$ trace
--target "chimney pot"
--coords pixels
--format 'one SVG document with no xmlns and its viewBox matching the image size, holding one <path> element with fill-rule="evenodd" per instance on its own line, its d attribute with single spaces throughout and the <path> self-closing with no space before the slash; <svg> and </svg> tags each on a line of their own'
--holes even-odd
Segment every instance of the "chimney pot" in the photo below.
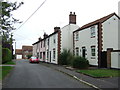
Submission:
<svg viewBox="0 0 120 90">
<path fill-rule="evenodd" d="M 75 11 L 72 15 L 72 12 L 70 12 L 69 19 L 69 24 L 76 24 L 76 18 Z"/>
<path fill-rule="evenodd" d="M 60 30 L 60 27 L 54 27 L 54 32 L 56 32 Z"/>
<path fill-rule="evenodd" d="M 45 38 L 48 36 L 45 32 L 43 36 Z"/>
</svg>

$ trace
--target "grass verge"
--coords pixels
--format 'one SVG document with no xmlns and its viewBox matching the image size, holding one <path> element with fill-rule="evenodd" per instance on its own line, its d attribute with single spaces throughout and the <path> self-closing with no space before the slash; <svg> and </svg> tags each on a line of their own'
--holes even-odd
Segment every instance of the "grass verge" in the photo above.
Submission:
<svg viewBox="0 0 120 90">
<path fill-rule="evenodd" d="M 15 65 L 16 63 L 12 61 L 10 61 L 4 64 L 2 65 Z"/>
<path fill-rule="evenodd" d="M 9 72 L 10 74 L 10 70 L 11 71 L 13 67 L 11 66 L 0 66 L 0 80 L 4 79 L 6 75 L 7 76 Z"/>
<path fill-rule="evenodd" d="M 107 77 L 120 77 L 120 70 L 116 70 L 104 69 L 96 69 L 92 70 L 77 70 L 77 72 L 87 75 L 98 78 Z"/>
</svg>

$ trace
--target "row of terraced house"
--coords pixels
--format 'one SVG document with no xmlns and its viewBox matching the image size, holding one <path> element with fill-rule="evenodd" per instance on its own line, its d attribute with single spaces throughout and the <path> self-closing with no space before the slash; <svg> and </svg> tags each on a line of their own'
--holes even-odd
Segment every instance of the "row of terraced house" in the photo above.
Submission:
<svg viewBox="0 0 120 90">
<path fill-rule="evenodd" d="M 33 55 L 36 56 L 42 61 L 50 63 L 59 64 L 58 57 L 63 50 L 65 49 L 70 50 L 70 51 L 73 55 L 85 57 L 88 61 L 89 60 L 90 65 L 95 66 L 109 68 L 115 68 L 120 69 L 120 28 L 119 21 L 120 23 L 120 18 L 117 14 L 113 13 L 108 15 L 104 17 L 87 24 L 81 27 L 80 28 L 77 24 L 76 26 L 76 16 L 75 12 L 70 12 L 69 19 L 69 24 L 61 28 L 59 27 L 54 27 L 54 31 L 53 33 L 49 35 L 45 33 L 44 32 L 43 38 L 39 38 L 39 40 L 33 44 Z"/>
</svg>

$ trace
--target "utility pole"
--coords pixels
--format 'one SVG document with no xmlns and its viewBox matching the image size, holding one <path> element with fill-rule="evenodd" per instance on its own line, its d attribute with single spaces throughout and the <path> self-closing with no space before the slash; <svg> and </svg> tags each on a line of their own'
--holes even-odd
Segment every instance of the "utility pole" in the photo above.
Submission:
<svg viewBox="0 0 120 90">
<path fill-rule="evenodd" d="M 15 60 L 16 58 L 16 41 L 15 43 Z"/>
</svg>

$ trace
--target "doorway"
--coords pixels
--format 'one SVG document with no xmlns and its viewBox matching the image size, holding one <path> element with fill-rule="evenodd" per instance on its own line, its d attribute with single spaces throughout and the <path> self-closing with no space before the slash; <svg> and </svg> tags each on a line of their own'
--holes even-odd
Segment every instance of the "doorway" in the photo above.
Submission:
<svg viewBox="0 0 120 90">
<path fill-rule="evenodd" d="M 82 57 L 84 57 L 85 59 L 86 53 L 86 48 L 84 47 L 82 47 Z"/>
</svg>

